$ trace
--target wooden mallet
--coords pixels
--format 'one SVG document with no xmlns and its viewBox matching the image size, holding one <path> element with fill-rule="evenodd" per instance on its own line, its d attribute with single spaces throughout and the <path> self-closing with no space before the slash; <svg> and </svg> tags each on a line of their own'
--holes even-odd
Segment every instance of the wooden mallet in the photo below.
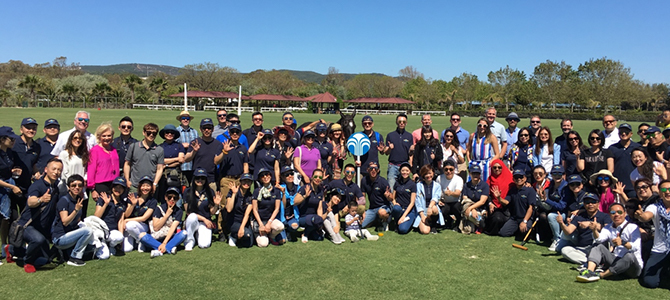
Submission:
<svg viewBox="0 0 670 300">
<path fill-rule="evenodd" d="M 514 244 L 512 245 L 513 247 L 527 251 L 528 249 L 528 248 L 524 246 L 526 244 L 529 237 L 539 218 L 536 218 L 531 227 L 526 234 L 524 239 L 521 244 L 522 245 Z"/>
</svg>

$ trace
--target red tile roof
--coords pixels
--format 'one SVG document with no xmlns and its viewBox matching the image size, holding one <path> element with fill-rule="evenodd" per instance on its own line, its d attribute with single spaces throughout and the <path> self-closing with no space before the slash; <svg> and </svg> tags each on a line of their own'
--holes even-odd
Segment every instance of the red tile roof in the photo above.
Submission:
<svg viewBox="0 0 670 300">
<path fill-rule="evenodd" d="M 342 102 L 353 103 L 370 103 L 391 104 L 414 104 L 414 102 L 412 101 L 401 98 L 355 98 L 357 99 L 347 100 Z"/>
<path fill-rule="evenodd" d="M 336 103 L 337 99 L 331 94 L 328 92 L 324 92 L 326 93 L 319 94 L 312 96 L 304 98 L 314 103 Z"/>
</svg>

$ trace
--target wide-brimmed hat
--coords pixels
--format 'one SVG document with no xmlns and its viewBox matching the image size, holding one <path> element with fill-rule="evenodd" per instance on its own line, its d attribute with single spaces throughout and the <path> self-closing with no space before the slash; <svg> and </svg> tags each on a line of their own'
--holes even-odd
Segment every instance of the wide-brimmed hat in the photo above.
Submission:
<svg viewBox="0 0 670 300">
<path fill-rule="evenodd" d="M 180 137 L 180 133 L 179 132 L 175 126 L 171 124 L 167 124 L 164 128 L 160 130 L 159 134 L 161 137 L 161 138 L 165 139 L 165 134 L 168 132 L 173 132 L 173 139 L 175 140 L 179 138 Z"/>
<path fill-rule="evenodd" d="M 606 169 L 603 169 L 598 172 L 591 175 L 590 177 L 590 181 L 593 186 L 597 186 L 597 178 L 600 176 L 606 176 L 610 177 L 610 186 L 614 186 L 618 181 L 619 180 L 615 177 L 613 175 L 610 171 Z"/>
<path fill-rule="evenodd" d="M 188 111 L 184 110 L 186 111 L 183 111 L 175 118 L 179 121 L 181 121 L 181 117 L 186 116 L 188 116 L 191 121 L 193 118 Z"/>
</svg>

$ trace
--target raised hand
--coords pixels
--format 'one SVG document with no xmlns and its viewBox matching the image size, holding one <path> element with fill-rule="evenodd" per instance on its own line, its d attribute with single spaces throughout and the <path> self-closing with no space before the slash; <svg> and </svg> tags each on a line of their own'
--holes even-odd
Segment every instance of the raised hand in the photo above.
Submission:
<svg viewBox="0 0 670 300">
<path fill-rule="evenodd" d="M 193 148 L 193 151 L 197 152 L 200 148 L 200 144 L 197 140 L 193 140 L 191 143 L 191 147 Z"/>
<path fill-rule="evenodd" d="M 233 198 L 236 195 L 239 190 L 239 186 L 237 186 L 234 182 L 230 182 L 228 186 L 231 192 L 232 192 Z"/>
<path fill-rule="evenodd" d="M 231 151 L 234 147 L 232 144 L 232 142 L 230 139 L 223 143 L 223 149 L 226 153 L 227 152 Z"/>
<path fill-rule="evenodd" d="M 100 194 L 100 198 L 102 198 L 105 204 L 108 204 L 111 200 L 111 199 L 110 195 L 105 192 L 101 193 Z"/>
<path fill-rule="evenodd" d="M 305 198 L 309 196 L 311 193 L 312 192 L 311 185 L 306 185 L 305 188 Z"/>
<path fill-rule="evenodd" d="M 173 211 L 173 209 L 175 205 L 175 204 L 171 205 L 168 205 L 167 212 L 166 210 L 166 215 L 171 215 Z"/>
<path fill-rule="evenodd" d="M 385 147 L 384 146 L 383 144 L 378 144 L 377 148 L 378 152 L 383 152 Z"/>
<path fill-rule="evenodd" d="M 263 132 L 258 132 L 257 135 L 256 139 L 257 139 L 259 140 L 263 138 L 264 134 Z"/>
<path fill-rule="evenodd" d="M 390 187 L 387 186 L 385 191 L 384 195 L 386 198 L 390 198 L 392 197 L 392 193 L 391 192 Z"/>
<path fill-rule="evenodd" d="M 390 150 L 394 149 L 394 144 L 392 142 L 388 142 L 388 145 L 389 149 L 392 149 Z"/>
<path fill-rule="evenodd" d="M 47 203 L 51 201 L 51 188 L 46 189 L 48 190 L 39 198 L 41 199 L 43 203 Z"/>
<path fill-rule="evenodd" d="M 285 152 L 286 159 L 287 158 L 291 159 L 294 153 L 294 148 L 290 147 L 288 147 Z"/>
<path fill-rule="evenodd" d="M 495 197 L 499 199 L 501 195 L 501 192 L 498 186 L 493 186 L 491 189 L 491 191 Z"/>
<path fill-rule="evenodd" d="M 634 215 L 636 219 L 641 220 L 641 218 L 644 213 L 643 209 L 642 209 L 641 205 L 638 205 L 638 209 L 635 211 Z"/>
<path fill-rule="evenodd" d="M 615 188 L 612 189 L 612 191 L 618 194 L 625 194 L 624 192 L 625 186 L 622 182 L 618 182 L 615 184 Z"/>
<path fill-rule="evenodd" d="M 215 194 L 213 201 L 215 205 L 220 205 L 222 199 L 222 195 L 220 191 L 216 191 Z"/>
<path fill-rule="evenodd" d="M 137 197 L 136 197 L 135 193 L 128 193 L 128 198 L 129 200 L 133 206 L 137 205 L 138 201 Z"/>
<path fill-rule="evenodd" d="M 75 203 L 75 208 L 78 212 L 79 211 L 83 208 L 83 201 L 84 201 L 83 197 L 80 197 L 76 204 Z"/>
</svg>

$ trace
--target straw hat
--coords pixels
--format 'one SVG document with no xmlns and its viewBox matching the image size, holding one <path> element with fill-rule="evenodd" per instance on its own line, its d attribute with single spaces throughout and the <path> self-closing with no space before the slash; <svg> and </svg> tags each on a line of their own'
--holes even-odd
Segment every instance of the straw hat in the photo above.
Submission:
<svg viewBox="0 0 670 300">
<path fill-rule="evenodd" d="M 184 110 L 186 111 L 183 111 L 175 118 L 179 121 L 181 121 L 181 117 L 183 116 L 187 116 L 192 120 L 193 118 L 188 111 Z"/>
<path fill-rule="evenodd" d="M 609 176 L 610 178 L 610 186 L 614 186 L 618 181 L 619 180 L 615 177 L 613 175 L 610 171 L 606 169 L 603 169 L 598 172 L 591 175 L 590 180 L 590 181 L 593 186 L 597 186 L 597 177 L 602 176 Z"/>
</svg>

